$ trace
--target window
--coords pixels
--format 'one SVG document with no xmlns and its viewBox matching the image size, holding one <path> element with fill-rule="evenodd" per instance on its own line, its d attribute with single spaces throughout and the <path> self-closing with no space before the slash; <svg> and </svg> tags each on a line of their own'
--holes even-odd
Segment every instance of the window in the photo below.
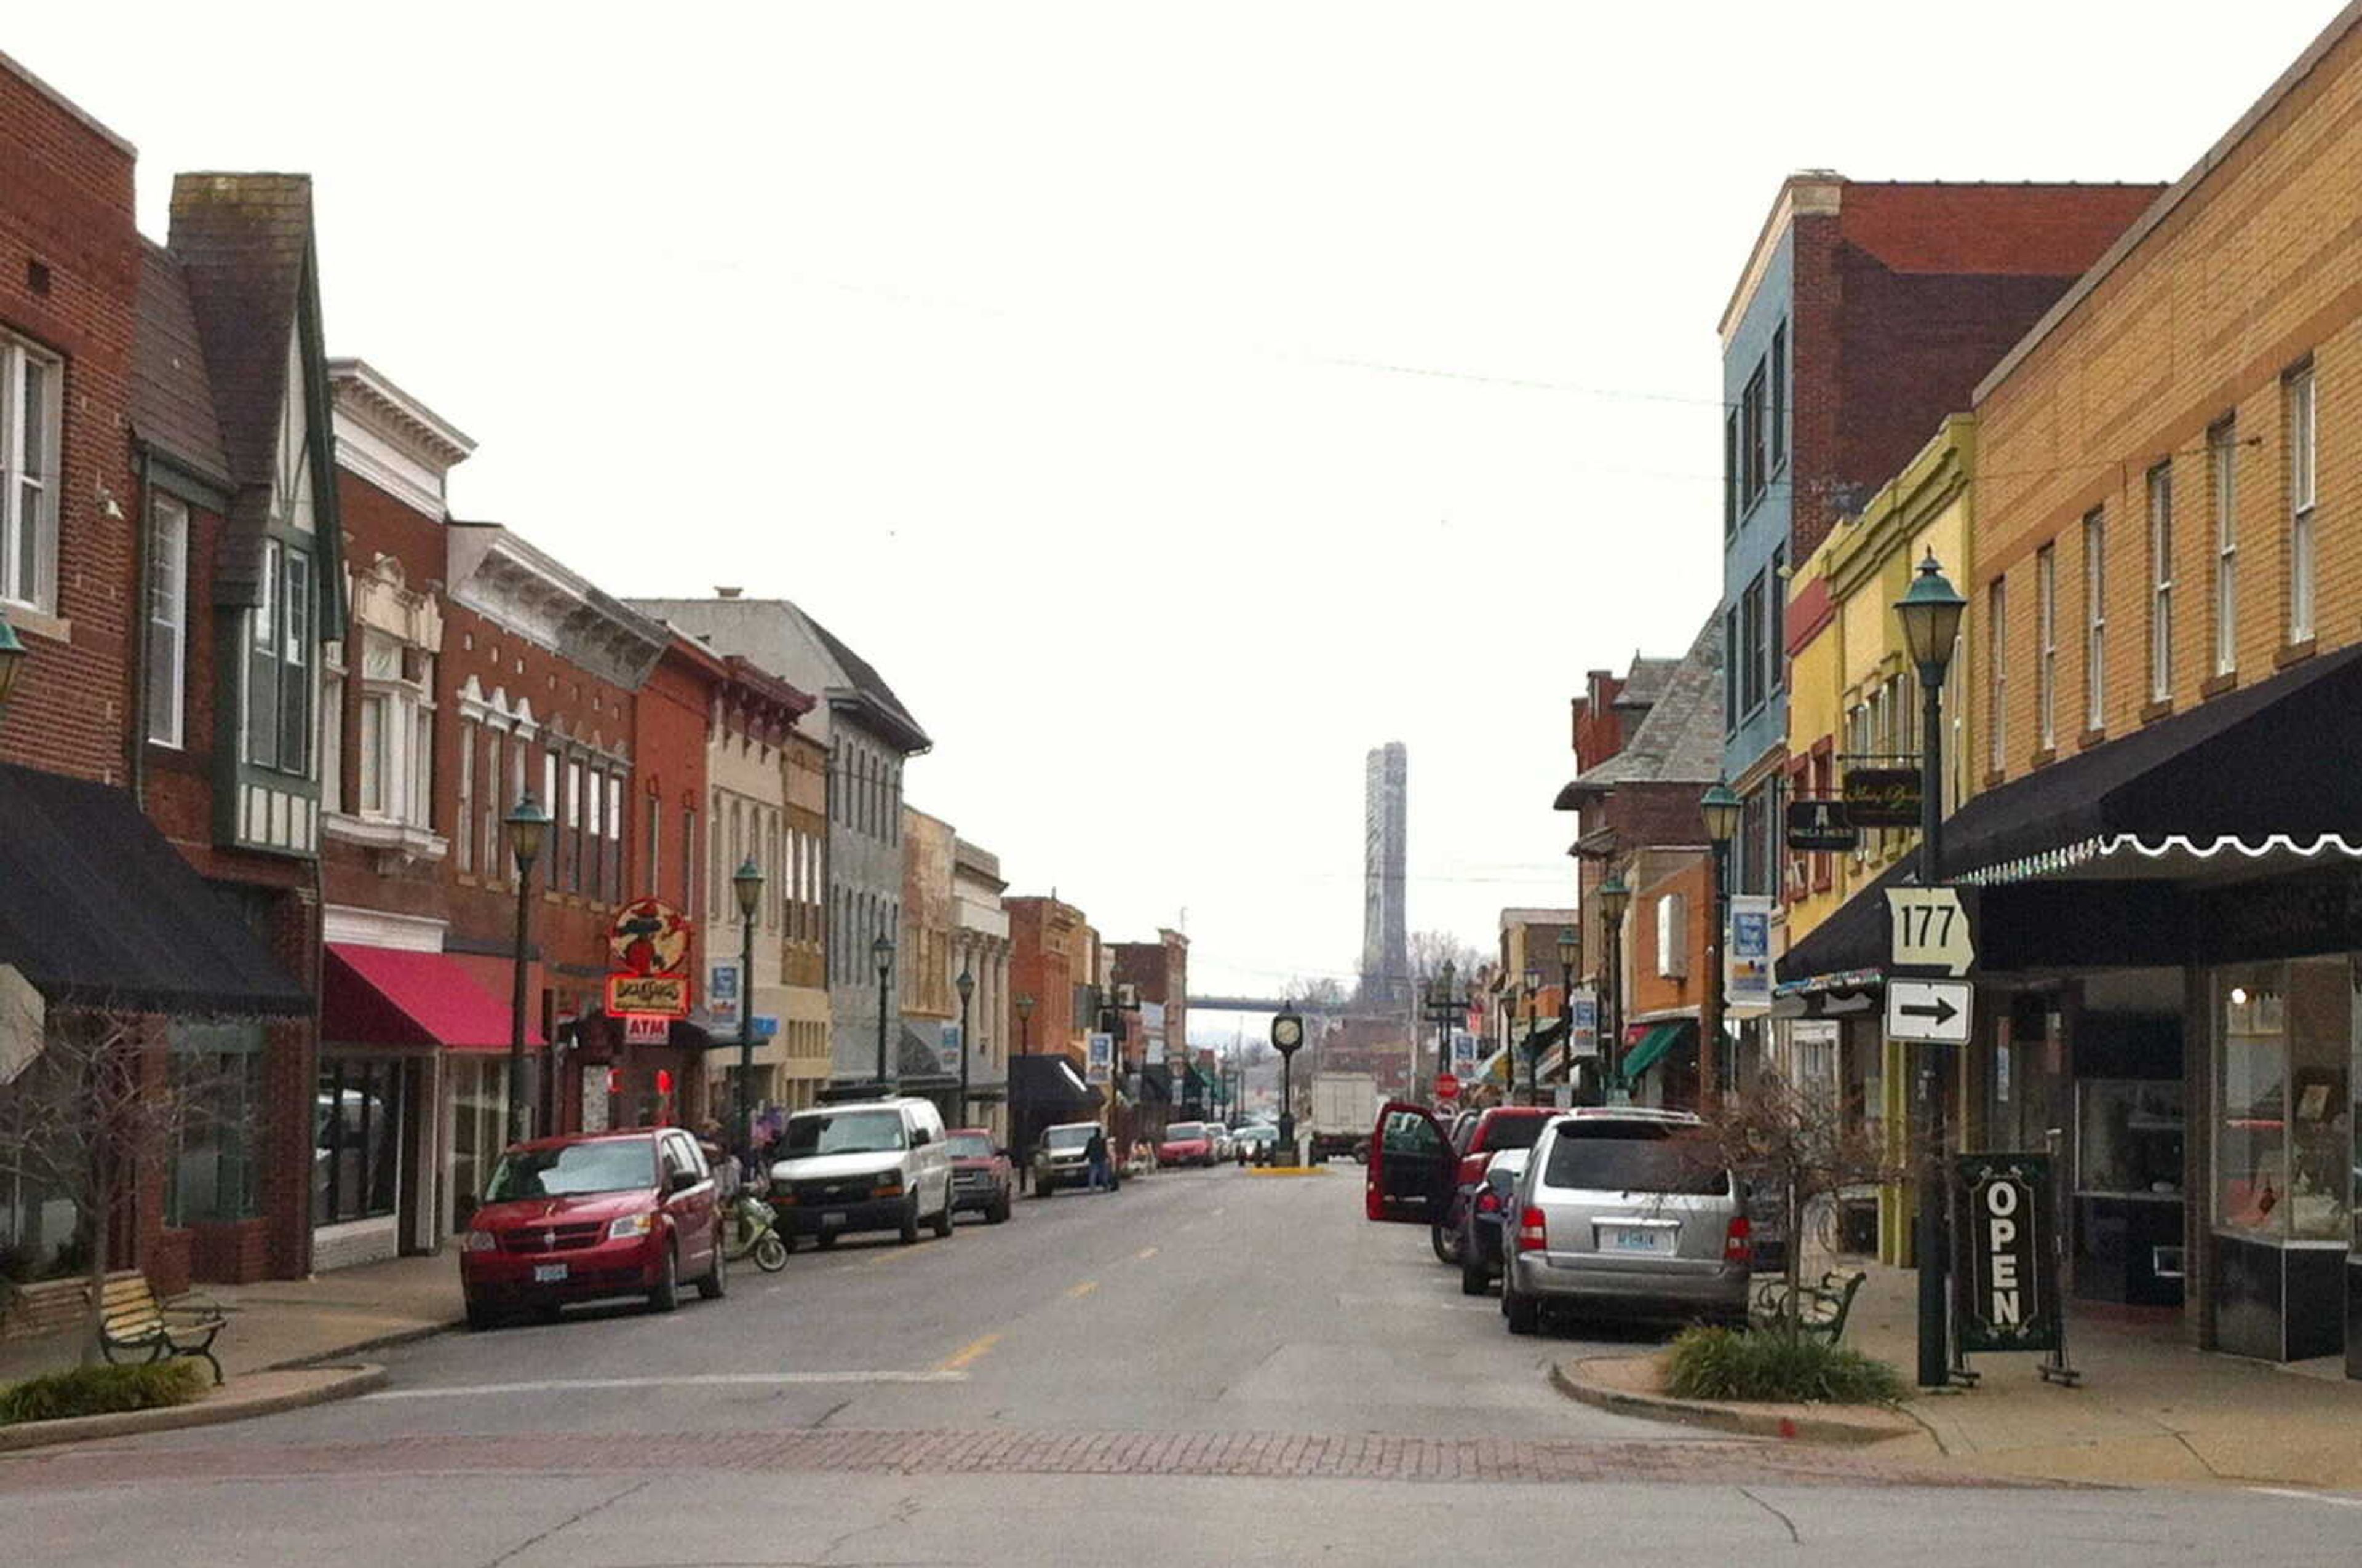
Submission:
<svg viewBox="0 0 2362 1568">
<path fill-rule="evenodd" d="M 1774 547 L 1766 575 L 1766 632 L 1763 653 L 1765 667 L 1763 680 L 1766 691 L 1777 693 L 1783 687 L 1784 668 L 1784 611 L 1786 586 L 1785 545 Z"/>
<path fill-rule="evenodd" d="M 265 540 L 259 588 L 259 602 L 249 612 L 249 630 L 243 722 L 247 761 L 259 766 L 276 767 L 278 760 L 278 690 L 281 667 L 278 656 L 278 589 L 281 571 L 281 546 L 277 540 Z"/>
<path fill-rule="evenodd" d="M 1743 486 L 1742 509 L 1751 508 L 1763 493 L 1767 481 L 1769 466 L 1768 448 L 1768 394 L 1765 367 L 1760 364 L 1742 390 L 1739 410 Z"/>
<path fill-rule="evenodd" d="M 2056 644 L 2055 547 L 2047 545 L 2038 551 L 2036 558 L 2037 717 L 2040 748 L 2046 752 L 2055 749 Z"/>
<path fill-rule="evenodd" d="M 2153 702 L 2169 702 L 2172 693 L 2173 533 L 2171 470 L 2169 461 L 2152 468 L 2146 478 L 2151 574 L 2150 632 L 2150 698 Z"/>
<path fill-rule="evenodd" d="M 697 840 L 698 834 L 697 813 L 694 809 L 685 809 L 683 816 L 681 864 L 682 879 L 680 909 L 687 912 L 696 909 L 695 870 L 697 864 Z"/>
<path fill-rule="evenodd" d="M 1997 577 L 1990 585 L 1985 632 L 1988 650 L 1988 701 L 1986 715 L 1989 770 L 1998 772 L 2005 767 L 2004 721 L 2006 689 L 2005 645 L 2006 610 L 2005 580 Z"/>
<path fill-rule="evenodd" d="M 2315 520 L 2317 465 L 2317 411 L 2313 368 L 2309 361 L 2288 374 L 2283 382 L 2285 436 L 2289 456 L 2289 486 L 2290 515 L 2288 638 L 2290 643 L 2302 643 L 2314 635 L 2315 560 Z"/>
<path fill-rule="evenodd" d="M 1726 418 L 1726 433 L 1724 502 L 1725 510 L 1724 526 L 1727 539 L 1735 533 L 1740 510 L 1739 425 L 1738 414 L 1734 412 Z"/>
<path fill-rule="evenodd" d="M 391 699 L 386 693 L 370 693 L 362 699 L 359 712 L 359 810 L 364 816 L 382 817 L 388 815 L 388 781 L 392 772 L 390 727 L 388 714 Z"/>
<path fill-rule="evenodd" d="M 2232 674 L 2236 667 L 2235 523 L 2237 440 L 2235 417 L 2227 416 L 2209 429 L 2207 437 L 2211 497 L 2214 514 L 2213 669 L 2217 676 Z"/>
<path fill-rule="evenodd" d="M 583 840 L 585 832 L 584 814 L 584 770 L 579 761 L 569 759 L 566 767 L 566 832 L 564 845 L 567 888 L 579 892 L 582 887 Z"/>
<path fill-rule="evenodd" d="M 344 708 L 347 681 L 340 665 L 332 660 L 324 676 L 319 745 L 322 811 L 339 813 L 346 810 L 342 778 Z"/>
<path fill-rule="evenodd" d="M 1734 603 L 1726 613 L 1724 672 L 1725 676 L 1725 723 L 1727 734 L 1737 730 L 1739 715 L 1740 626 L 1738 607 Z"/>
<path fill-rule="evenodd" d="M 589 889 L 594 899 L 604 897 L 604 871 L 605 858 L 603 843 L 604 804 L 604 778 L 602 773 L 593 767 L 583 780 L 587 792 L 584 835 L 590 843 L 584 857 L 589 864 Z"/>
<path fill-rule="evenodd" d="M 624 773 L 616 772 L 609 776 L 607 795 L 606 849 L 608 859 L 607 885 L 610 898 L 620 903 L 626 896 L 624 891 L 623 846 L 625 829 L 624 811 L 626 782 Z"/>
<path fill-rule="evenodd" d="M 320 1066 L 315 1101 L 313 1219 L 321 1224 L 393 1214 L 403 1142 L 401 1063 L 395 1058 L 325 1059 Z"/>
<path fill-rule="evenodd" d="M 1764 701 L 1765 579 L 1759 577 L 1749 583 L 1742 597 L 1740 617 L 1740 643 L 1736 656 L 1741 666 L 1741 712 L 1751 714 Z"/>
<path fill-rule="evenodd" d="M 147 640 L 147 738 L 152 743 L 177 748 L 183 744 L 186 667 L 188 511 L 184 504 L 171 497 L 158 496 L 153 506 L 149 547 Z"/>
<path fill-rule="evenodd" d="M 2106 695 L 2106 553 L 2104 513 L 2096 508 L 2085 516 L 2082 526 L 2086 624 L 2085 650 L 2085 728 L 2096 733 L 2105 728 Z"/>
<path fill-rule="evenodd" d="M 428 656 L 410 652 L 393 639 L 374 632 L 363 632 L 358 734 L 359 812 L 361 816 L 424 828 L 431 827 L 432 710 Z"/>
<path fill-rule="evenodd" d="M 311 764 L 312 716 L 310 656 L 314 635 L 310 557 L 292 548 L 284 551 L 281 603 L 281 657 L 279 767 L 289 774 L 307 774 Z"/>
<path fill-rule="evenodd" d="M 472 720 L 461 723 L 457 787 L 457 864 L 458 871 L 469 872 L 474 868 L 476 841 L 475 778 L 479 727 Z"/>
<path fill-rule="evenodd" d="M 0 600 L 48 612 L 54 610 L 58 491 L 61 370 L 59 362 L 17 341 L 0 336 Z"/>
<path fill-rule="evenodd" d="M 1775 471 L 1785 462 L 1787 456 L 1787 324 L 1783 321 L 1774 331 L 1770 356 L 1770 391 L 1771 403 L 1769 424 L 1772 469 Z"/>
<path fill-rule="evenodd" d="M 663 810 L 660 798 L 651 796 L 647 803 L 646 850 L 646 862 L 640 878 L 640 885 L 650 889 L 652 893 L 661 889 L 661 847 Z"/>
<path fill-rule="evenodd" d="M 504 798 L 502 783 L 506 775 L 502 763 L 507 738 L 502 732 L 488 730 L 485 736 L 484 798 L 479 809 L 479 832 L 482 848 L 482 870 L 488 881 L 506 875 L 506 867 L 500 857 L 501 821 L 511 801 Z"/>
<path fill-rule="evenodd" d="M 171 1123 L 165 1222 L 172 1227 L 245 1220 L 259 1213 L 257 1174 L 261 1145 L 259 1114 L 261 1107 L 261 1025 L 251 1023 L 196 1023 L 174 1020 L 170 1024 L 170 1072 L 178 1111 Z"/>
</svg>

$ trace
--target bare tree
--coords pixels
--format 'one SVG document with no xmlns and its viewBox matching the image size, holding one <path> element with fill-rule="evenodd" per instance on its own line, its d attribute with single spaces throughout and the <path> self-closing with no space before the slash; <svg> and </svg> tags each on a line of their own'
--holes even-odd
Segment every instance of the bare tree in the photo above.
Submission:
<svg viewBox="0 0 2362 1568">
<path fill-rule="evenodd" d="M 1781 1318 L 1793 1331 L 1800 1307 L 1801 1253 L 1814 1219 L 1834 1224 L 1834 1205 L 1828 1202 L 1847 1187 L 1893 1180 L 1901 1174 L 1867 1126 L 1847 1116 L 1838 1096 L 1828 1088 L 1801 1088 L 1774 1074 L 1763 1074 L 1748 1088 L 1718 1097 L 1704 1113 L 1706 1124 L 1700 1141 L 1702 1156 L 1716 1160 L 1755 1188 L 1778 1195 L 1786 1237 Z"/>
<path fill-rule="evenodd" d="M 1343 1005 L 1349 999 L 1348 989 L 1342 982 L 1332 977 L 1309 977 L 1300 975 L 1291 978 L 1283 988 L 1281 996 L 1299 1005 L 1307 1003 L 1331 1007 Z"/>
<path fill-rule="evenodd" d="M 1485 952 L 1451 933 L 1429 930 L 1412 933 L 1407 942 L 1412 977 L 1420 996 L 1448 961 L 1463 982 L 1473 976 L 1485 960 Z"/>
<path fill-rule="evenodd" d="M 134 1189 L 133 1174 L 139 1161 L 168 1156 L 184 1136 L 202 1130 L 227 1130 L 247 1118 L 246 1098 L 214 1057 L 170 1051 L 157 1015 L 103 1004 L 50 1008 L 45 1020 L 20 1017 L 5 1021 L 36 1032 L 41 1046 L 15 1077 L 0 1086 L 0 1145 L 30 1183 L 71 1203 L 77 1218 L 73 1244 L 84 1265 L 87 1309 L 82 1361 L 98 1363 L 107 1259 L 115 1248 L 117 1202 Z"/>
</svg>

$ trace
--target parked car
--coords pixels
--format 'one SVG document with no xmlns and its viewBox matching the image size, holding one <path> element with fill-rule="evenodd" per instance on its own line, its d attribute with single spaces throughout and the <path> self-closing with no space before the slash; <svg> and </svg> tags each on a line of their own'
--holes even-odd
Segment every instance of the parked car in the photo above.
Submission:
<svg viewBox="0 0 2362 1568">
<path fill-rule="evenodd" d="M 1511 1333 L 1533 1334 L 1547 1309 L 1727 1322 L 1745 1321 L 1751 1260 L 1750 1227 L 1739 1183 L 1702 1133 L 1702 1122 L 1689 1113 L 1625 1108 L 1590 1108 L 1557 1116 L 1545 1127 L 1511 1196 L 1515 1217 L 1503 1279 L 1502 1309 Z"/>
<path fill-rule="evenodd" d="M 974 1211 L 983 1214 L 988 1223 L 1005 1222 L 1010 1217 L 1016 1181 L 1015 1168 L 1007 1150 L 995 1145 L 988 1129 L 963 1128 L 947 1132 L 947 1146 L 952 1165 L 952 1191 L 954 1211 Z"/>
<path fill-rule="evenodd" d="M 1545 1124 L 1560 1112 L 1549 1107 L 1496 1106 L 1464 1115 L 1453 1123 L 1452 1143 L 1458 1160 L 1452 1188 L 1440 1217 L 1430 1228 L 1430 1245 L 1440 1261 L 1455 1265 L 1462 1260 L 1459 1250 L 1463 1209 L 1480 1188 L 1494 1155 L 1504 1150 L 1531 1148 Z"/>
<path fill-rule="evenodd" d="M 1215 1163 L 1214 1136 L 1209 1124 L 1198 1121 L 1181 1121 L 1168 1124 L 1155 1146 L 1159 1165 L 1210 1165 Z"/>
<path fill-rule="evenodd" d="M 790 1247 L 807 1236 L 825 1249 L 845 1233 L 894 1230 L 905 1245 L 916 1242 L 923 1222 L 940 1238 L 952 1232 L 952 1162 L 940 1113 L 925 1099 L 899 1097 L 827 1106 L 796 1112 L 788 1119 L 771 1165 L 769 1198 L 779 1218 L 778 1231 Z"/>
<path fill-rule="evenodd" d="M 1032 1155 L 1031 1165 L 1032 1190 L 1035 1198 L 1046 1198 L 1061 1187 L 1087 1187 L 1089 1175 L 1084 1154 L 1092 1137 L 1103 1131 L 1097 1123 L 1088 1121 L 1054 1125 L 1044 1131 Z M 1110 1150 L 1110 1187 L 1120 1185 L 1121 1175 Z"/>
<path fill-rule="evenodd" d="M 1482 1296 L 1502 1273 L 1507 1215 L 1510 1212 L 1517 1183 L 1529 1158 L 1530 1148 L 1503 1148 L 1491 1155 L 1473 1197 L 1461 1203 L 1457 1251 L 1462 1295 Z"/>
<path fill-rule="evenodd" d="M 1277 1130 L 1275 1125 L 1257 1122 L 1246 1124 L 1236 1130 L 1233 1136 L 1233 1156 L 1242 1164 L 1260 1157 L 1277 1143 Z"/>
<path fill-rule="evenodd" d="M 513 1146 L 500 1159 L 461 1243 L 459 1267 L 467 1320 L 471 1329 L 488 1329 L 505 1312 L 525 1308 L 552 1318 L 569 1302 L 644 1294 L 652 1309 L 669 1312 L 677 1306 L 681 1280 L 693 1280 L 701 1297 L 717 1298 L 727 1289 L 718 1184 L 692 1138 L 683 1130 L 668 1128 L 543 1138 Z"/>
<path fill-rule="evenodd" d="M 1212 1160 L 1217 1164 L 1230 1161 L 1235 1148 L 1234 1137 L 1231 1129 L 1218 1121 L 1207 1122 L 1207 1126 L 1213 1144 Z"/>
</svg>

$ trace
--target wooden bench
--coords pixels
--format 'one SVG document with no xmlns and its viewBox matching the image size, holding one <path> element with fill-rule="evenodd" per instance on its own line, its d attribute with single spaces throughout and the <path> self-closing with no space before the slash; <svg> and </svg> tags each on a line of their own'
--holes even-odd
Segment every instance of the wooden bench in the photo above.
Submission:
<svg viewBox="0 0 2362 1568">
<path fill-rule="evenodd" d="M 223 1370 L 211 1347 L 228 1320 L 219 1307 L 209 1299 L 191 1294 L 161 1301 L 143 1275 L 134 1275 L 106 1281 L 102 1297 L 101 1347 L 109 1364 L 151 1364 L 173 1357 L 201 1357 L 211 1366 L 215 1386 L 224 1383 Z"/>
<path fill-rule="evenodd" d="M 1852 1303 L 1867 1276 L 1862 1270 L 1825 1272 L 1818 1282 L 1800 1281 L 1796 1322 L 1799 1331 L 1836 1342 L 1841 1338 Z M 1774 1280 L 1758 1293 L 1757 1303 L 1759 1318 L 1767 1323 L 1781 1321 L 1785 1281 Z"/>
</svg>

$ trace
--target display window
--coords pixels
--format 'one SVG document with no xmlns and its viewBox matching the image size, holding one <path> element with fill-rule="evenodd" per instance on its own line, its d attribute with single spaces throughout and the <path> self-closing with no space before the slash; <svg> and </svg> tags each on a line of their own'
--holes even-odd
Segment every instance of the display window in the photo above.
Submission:
<svg viewBox="0 0 2362 1568">
<path fill-rule="evenodd" d="M 2276 1242 L 2346 1242 L 2349 1233 L 2356 1148 L 2349 1077 L 2357 1041 L 2354 960 L 2339 956 L 2224 967 L 2215 975 L 2217 1128 L 2214 1151 L 2214 1222 L 2224 1232 Z"/>
</svg>

